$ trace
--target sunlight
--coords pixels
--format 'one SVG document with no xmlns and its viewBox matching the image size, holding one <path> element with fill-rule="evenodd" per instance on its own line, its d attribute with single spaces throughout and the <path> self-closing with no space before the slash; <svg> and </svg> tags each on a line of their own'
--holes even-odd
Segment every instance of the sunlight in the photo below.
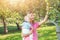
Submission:
<svg viewBox="0 0 60 40">
<path fill-rule="evenodd" d="M 13 5 L 19 3 L 24 3 L 26 1 L 24 0 L 8 0 L 9 4 Z"/>
</svg>

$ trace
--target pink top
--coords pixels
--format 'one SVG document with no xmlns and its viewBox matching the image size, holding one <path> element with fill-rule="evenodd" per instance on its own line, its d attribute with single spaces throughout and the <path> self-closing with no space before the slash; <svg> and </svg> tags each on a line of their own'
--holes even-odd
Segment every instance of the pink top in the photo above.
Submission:
<svg viewBox="0 0 60 40">
<path fill-rule="evenodd" d="M 39 25 L 38 22 L 36 22 L 32 24 L 33 28 L 34 28 L 33 33 L 33 40 L 38 40 L 38 36 L 36 30 L 37 29 Z M 24 40 L 30 40 L 30 39 L 29 35 L 28 37 L 24 38 Z"/>
<path fill-rule="evenodd" d="M 32 25 L 34 29 L 33 34 L 33 40 L 38 40 L 38 36 L 36 30 L 38 28 L 39 24 L 40 23 L 36 22 L 33 24 Z"/>
</svg>

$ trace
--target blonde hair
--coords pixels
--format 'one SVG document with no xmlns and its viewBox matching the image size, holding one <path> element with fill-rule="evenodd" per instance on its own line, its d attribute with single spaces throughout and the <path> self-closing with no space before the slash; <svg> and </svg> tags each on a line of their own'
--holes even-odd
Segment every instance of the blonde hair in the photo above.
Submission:
<svg viewBox="0 0 60 40">
<path fill-rule="evenodd" d="M 25 21 L 30 21 L 30 18 L 32 14 L 31 13 L 27 13 L 27 14 L 24 18 Z"/>
<path fill-rule="evenodd" d="M 28 16 L 25 16 L 24 19 L 24 21 L 28 21 L 29 23 L 30 20 Z"/>
</svg>

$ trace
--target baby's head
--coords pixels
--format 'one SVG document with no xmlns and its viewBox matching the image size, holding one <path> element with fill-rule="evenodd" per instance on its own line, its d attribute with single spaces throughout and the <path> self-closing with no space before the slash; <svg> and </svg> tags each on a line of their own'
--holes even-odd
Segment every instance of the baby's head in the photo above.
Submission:
<svg viewBox="0 0 60 40">
<path fill-rule="evenodd" d="M 27 14 L 24 18 L 24 20 L 29 22 L 33 20 L 34 20 L 34 14 L 32 13 L 27 13 Z"/>
<path fill-rule="evenodd" d="M 30 19 L 28 15 L 27 14 L 24 18 L 24 21 L 30 22 Z"/>
</svg>

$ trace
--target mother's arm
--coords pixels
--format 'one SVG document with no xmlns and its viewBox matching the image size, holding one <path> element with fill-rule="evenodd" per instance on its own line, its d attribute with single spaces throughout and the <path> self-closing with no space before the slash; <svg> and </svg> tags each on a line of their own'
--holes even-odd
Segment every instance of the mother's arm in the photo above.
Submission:
<svg viewBox="0 0 60 40">
<path fill-rule="evenodd" d="M 45 22 L 47 21 L 48 17 L 48 12 L 47 12 L 44 19 L 40 22 L 39 21 L 39 25 L 41 25 Z"/>
</svg>

